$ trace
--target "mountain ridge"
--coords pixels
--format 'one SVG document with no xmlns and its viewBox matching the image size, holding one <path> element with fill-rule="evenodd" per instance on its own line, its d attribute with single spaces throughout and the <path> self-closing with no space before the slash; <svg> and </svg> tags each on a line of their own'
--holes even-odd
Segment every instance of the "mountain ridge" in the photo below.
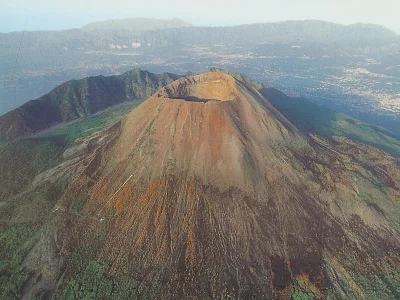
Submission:
<svg viewBox="0 0 400 300">
<path fill-rule="evenodd" d="M 138 100 L 147 98 L 159 88 L 179 77 L 170 73 L 156 74 L 138 69 L 134 69 L 121 75 L 111 76 L 106 77 L 100 76 L 87 77 L 80 80 L 72 80 L 64 83 L 54 89 L 47 94 L 35 100 L 31 100 L 18 108 L 0 117 L 0 136 L 11 138 L 30 135 L 39 131 L 50 127 L 56 124 L 66 122 L 89 115 L 116 104 L 128 101 Z"/>
<path fill-rule="evenodd" d="M 168 73 L 158 75 L 137 69 L 122 74 L 105 77 L 101 75 L 65 82 L 54 90 L 71 90 L 71 85 L 75 85 L 74 92 L 64 93 L 56 93 L 56 102 L 63 98 L 66 103 L 78 103 L 70 105 L 71 109 L 63 107 L 67 113 L 62 118 L 60 114 L 60 105 L 52 103 L 51 92 L 39 98 L 40 101 L 32 101 L 0 117 L 0 137 L 11 139 L 32 135 L 44 129 L 48 129 L 57 124 L 64 124 L 69 121 L 92 114 L 100 110 L 128 101 L 141 101 L 162 86 L 181 76 Z M 229 75 L 261 93 L 288 119 L 292 122 L 307 135 L 311 133 L 317 133 L 329 139 L 335 135 L 348 137 L 379 148 L 390 153 L 395 156 L 400 156 L 400 144 L 397 136 L 385 129 L 363 123 L 344 114 L 339 114 L 325 107 L 315 104 L 304 98 L 291 98 L 280 91 L 262 84 L 246 76 L 236 72 L 226 71 L 212 66 L 210 72 L 219 71 Z M 85 92 L 84 86 L 88 79 L 95 80 L 96 85 L 103 91 L 108 87 L 111 89 L 96 99 L 95 94 L 90 96 L 92 103 L 91 111 L 86 110 L 80 103 Z M 53 121 L 49 122 L 47 117 L 43 115 L 46 110 L 51 111 L 47 113 Z M 198 75 L 203 73 L 188 73 L 187 76 Z M 81 108 L 80 115 L 77 111 L 76 106 Z M 131 80 L 134 85 L 125 84 Z M 106 101 L 98 101 L 106 98 Z M 146 81 L 147 77 L 151 78 Z"/>
<path fill-rule="evenodd" d="M 123 24 L 126 23 L 133 22 L 134 25 L 142 26 L 144 24 L 153 22 L 158 23 L 159 26 L 154 26 L 154 29 L 147 29 L 150 30 L 156 30 L 172 28 L 186 27 L 209 28 L 225 28 L 247 26 L 259 26 L 257 25 L 269 26 L 275 24 L 283 25 L 288 24 L 300 25 L 301 24 L 314 24 L 326 26 L 333 26 L 337 28 L 357 28 L 357 27 L 369 29 L 381 29 L 389 34 L 400 35 L 386 26 L 374 23 L 355 22 L 347 25 L 333 22 L 315 19 L 297 20 L 288 20 L 273 22 L 260 22 L 246 23 L 234 25 L 216 26 L 209 25 L 195 26 L 179 18 L 166 19 L 148 18 L 118 18 L 116 19 L 110 19 L 91 22 L 79 28 L 72 27 L 67 29 L 55 30 L 50 29 L 46 30 L 33 30 L 27 32 L 46 32 L 78 30 L 100 30 L 104 29 L 108 30 L 107 28 L 103 28 L 103 26 L 108 26 L 108 23 L 121 22 L 117 29 L 124 29 L 129 30 L 129 26 L 124 28 Z M 22 31 L 13 31 L 11 32 L 0 32 L 0 34 L 15 34 Z M 137 30 L 133 30 L 138 32 L 143 31 L 143 28 Z M 109 30 L 115 30 L 116 29 L 109 28 Z M 149 28 L 152 28 L 149 23 Z M 135 24 L 136 21 L 139 24 Z"/>
</svg>

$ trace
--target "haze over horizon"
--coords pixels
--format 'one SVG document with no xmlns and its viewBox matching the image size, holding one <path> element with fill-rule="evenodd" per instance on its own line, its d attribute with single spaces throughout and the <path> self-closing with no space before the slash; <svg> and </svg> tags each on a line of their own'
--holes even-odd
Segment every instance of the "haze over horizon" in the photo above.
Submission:
<svg viewBox="0 0 400 300">
<path fill-rule="evenodd" d="M 112 2 L 88 0 L 84 1 L 75 0 L 54 2 L 49 0 L 38 0 L 33 2 L 26 0 L 13 1 L 7 0 L 0 0 L 0 32 L 40 30 L 57 30 L 81 27 L 91 22 L 109 19 L 132 18 L 142 17 L 146 18 L 167 19 L 178 18 L 186 21 L 195 26 L 228 26 L 253 23 L 260 23 L 293 20 L 320 20 L 347 25 L 359 22 L 382 25 L 400 34 L 400 25 L 396 12 L 400 10 L 400 2 L 393 0 L 372 1 L 352 0 L 340 0 L 336 1 L 322 0 L 305 0 L 300 3 L 292 0 L 272 1 L 249 0 L 245 1 L 233 0 L 229 4 L 207 0 L 200 2 L 191 2 L 189 6 L 184 0 L 171 0 L 167 5 L 160 0 L 137 3 L 127 3 L 121 0 L 116 0 Z"/>
</svg>

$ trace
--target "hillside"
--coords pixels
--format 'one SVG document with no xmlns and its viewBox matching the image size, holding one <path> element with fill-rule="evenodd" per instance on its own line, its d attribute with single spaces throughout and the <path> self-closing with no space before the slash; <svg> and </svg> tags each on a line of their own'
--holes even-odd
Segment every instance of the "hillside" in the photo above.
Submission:
<svg viewBox="0 0 400 300">
<path fill-rule="evenodd" d="M 136 69 L 121 75 L 106 77 L 102 76 L 90 77 L 79 80 L 75 80 L 69 81 L 57 87 L 47 94 L 35 100 L 30 101 L 18 108 L 0 117 L 0 137 L 12 138 L 30 135 L 41 130 L 48 128 L 56 124 L 66 122 L 92 114 L 109 107 L 126 101 L 141 100 L 148 97 L 161 87 L 178 78 L 179 76 L 167 73 L 161 74 L 156 74 Z"/>
<path fill-rule="evenodd" d="M 318 105 L 305 98 L 293 98 L 276 89 L 262 87 L 259 90 L 274 106 L 302 131 L 308 134 L 315 134 L 325 138 L 329 139 L 335 136 L 347 137 L 359 142 L 373 146 L 383 150 L 396 157 L 400 157 L 400 143 L 399 139 L 395 137 L 393 133 L 381 127 L 368 124 L 353 118 L 345 114 L 339 113 L 326 107 Z"/>
<path fill-rule="evenodd" d="M 25 161 L 39 163 L 26 174 L 26 186 L 20 190 L 12 190 L 0 202 L 1 297 L 8 299 L 35 297 L 61 299 L 76 298 L 141 299 L 145 298 L 254 299 L 398 299 L 398 274 L 400 242 L 399 237 L 400 162 L 388 153 L 346 137 L 331 135 L 329 139 L 306 126 L 301 126 L 298 110 L 287 110 L 292 99 L 276 98 L 273 105 L 261 85 L 242 76 L 217 70 L 207 73 L 181 78 L 163 87 L 119 121 L 115 118 L 126 111 L 104 113 L 86 118 L 38 137 L 14 140 L 14 149 L 19 149 L 18 143 L 23 143 L 32 158 Z M 35 159 L 35 143 L 56 150 L 46 163 L 41 155 Z M 85 133 L 77 129 L 87 126 L 105 130 Z M 9 169 L 20 160 L 11 161 L 2 154 Z M 286 101 L 286 109 L 277 109 L 279 101 Z M 77 138 L 75 142 L 67 142 L 69 133 Z M 10 179 L 20 175 L 10 173 Z"/>
</svg>

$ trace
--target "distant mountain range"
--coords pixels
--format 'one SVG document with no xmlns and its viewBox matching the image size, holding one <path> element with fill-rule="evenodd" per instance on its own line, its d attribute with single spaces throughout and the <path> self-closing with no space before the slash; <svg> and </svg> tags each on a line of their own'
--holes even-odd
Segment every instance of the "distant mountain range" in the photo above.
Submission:
<svg viewBox="0 0 400 300">
<path fill-rule="evenodd" d="M 82 28 L 59 31 L 15 32 L 0 35 L 0 114 L 7 112 L 32 99 L 38 98 L 49 90 L 71 78 L 81 78 L 100 74 L 109 75 L 118 74 L 137 67 L 155 72 L 167 71 L 171 73 L 184 74 L 188 72 L 201 72 L 213 66 L 246 74 L 259 81 L 280 89 L 291 95 L 302 95 L 316 102 L 374 124 L 384 126 L 400 135 L 400 95 L 400 36 L 382 26 L 358 23 L 346 26 L 317 20 L 254 24 L 225 27 L 195 27 L 181 20 L 125 19 L 92 23 Z"/>
<path fill-rule="evenodd" d="M 41 31 L 1 33 L 0 47 L 5 50 L 14 43 L 20 42 L 23 34 L 23 48 L 35 50 L 50 47 L 65 47 L 70 50 L 77 50 L 83 47 L 87 50 L 110 48 L 110 43 L 131 48 L 164 46 L 171 45 L 190 45 L 194 44 L 203 45 L 217 44 L 238 45 L 249 43 L 291 43 L 295 42 L 320 43 L 336 43 L 352 45 L 367 45 L 379 42 L 388 43 L 400 40 L 399 36 L 385 27 L 377 25 L 358 23 L 346 26 L 328 22 L 314 20 L 306 21 L 289 21 L 274 23 L 249 24 L 225 27 L 194 27 L 180 19 L 167 20 L 145 19 L 120 19 L 91 23 L 79 29 L 75 29 L 55 31 Z M 140 46 L 131 46 L 135 42 L 140 43 Z"/>
<path fill-rule="evenodd" d="M 189 23 L 179 19 L 165 20 L 156 19 L 136 18 L 127 18 L 125 19 L 113 19 L 109 20 L 90 23 L 82 27 L 81 29 L 89 31 L 98 30 L 127 30 L 135 32 L 142 32 L 173 28 L 191 27 L 192 25 Z"/>
</svg>

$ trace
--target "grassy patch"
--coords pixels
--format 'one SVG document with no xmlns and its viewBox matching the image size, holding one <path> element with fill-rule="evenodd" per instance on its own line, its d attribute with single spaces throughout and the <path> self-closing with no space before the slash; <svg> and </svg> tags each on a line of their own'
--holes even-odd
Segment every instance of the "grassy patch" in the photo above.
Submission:
<svg viewBox="0 0 400 300">
<path fill-rule="evenodd" d="M 320 292 L 318 288 L 309 280 L 309 276 L 306 274 L 302 274 L 298 276 L 297 277 L 297 283 L 301 289 L 308 292 L 313 292 L 311 293 L 315 294 Z"/>
<path fill-rule="evenodd" d="M 24 138 L 8 141 L 4 139 L 0 140 L 0 180 L 2 184 L 0 191 L 0 202 L 26 189 L 35 176 L 46 170 L 59 164 L 62 160 L 61 156 L 65 149 L 72 145 L 76 138 L 88 136 L 97 131 L 102 130 L 120 120 L 123 116 L 137 105 L 136 103 L 128 102 L 119 106 L 111 108 L 103 112 L 80 119 L 63 127 L 57 127 L 40 136 Z"/>
<path fill-rule="evenodd" d="M 294 300 L 310 300 L 315 298 L 315 296 L 319 296 L 321 293 L 319 289 L 309 280 L 309 278 L 308 274 L 301 274 L 296 277 L 297 283 L 296 285 L 291 288 L 291 298 Z"/>
<path fill-rule="evenodd" d="M 63 287 L 57 291 L 53 298 L 56 299 L 137 299 L 137 292 L 135 287 L 127 277 L 118 277 L 118 278 L 107 275 L 110 267 L 106 264 L 102 264 L 95 261 L 91 260 L 86 265 L 84 270 L 75 278 L 62 278 L 62 283 Z"/>
<path fill-rule="evenodd" d="M 391 136 L 391 133 L 382 128 L 375 126 L 370 125 L 355 119 L 349 117 L 343 114 L 336 113 L 335 118 L 331 120 L 331 126 L 332 134 L 338 136 L 345 136 L 351 138 L 356 141 L 362 142 L 381 149 L 391 154 L 396 156 L 400 156 L 400 141 L 397 139 Z"/>
<path fill-rule="evenodd" d="M 279 91 L 271 88 L 260 90 L 264 96 L 288 119 L 301 130 L 307 133 L 315 133 L 326 137 L 339 136 L 348 137 L 352 139 L 381 149 L 395 156 L 400 156 L 400 141 L 390 132 L 383 128 L 365 123 L 341 113 L 338 113 L 325 107 L 316 104 L 304 98 L 291 98 Z"/>
<path fill-rule="evenodd" d="M 94 132 L 103 130 L 107 127 L 121 120 L 123 116 L 138 105 L 137 103 L 127 102 L 115 107 L 111 108 L 96 114 L 86 117 L 65 125 L 62 127 L 52 129 L 45 134 L 45 136 L 59 137 L 63 137 L 68 145 L 72 145 L 75 139 L 82 137 L 88 136 L 94 133 Z"/>
<path fill-rule="evenodd" d="M 23 260 L 27 254 L 37 242 L 40 237 L 40 229 L 33 224 L 26 224 L 16 225 L 0 233 L 0 299 L 20 299 L 21 295 L 21 289 L 29 277 L 28 272 L 21 266 Z"/>
<path fill-rule="evenodd" d="M 42 236 L 46 231 L 50 213 L 55 203 L 63 193 L 66 183 L 61 181 L 55 184 L 43 185 L 30 193 L 8 202 L 4 206 L 0 207 L 0 299 L 20 299 L 21 294 L 21 290 L 30 275 L 23 267 L 22 263 L 27 255 L 38 242 Z"/>
<path fill-rule="evenodd" d="M 391 300 L 399 299 L 400 294 L 399 293 L 399 288 L 391 285 L 387 279 L 383 276 L 369 275 L 371 276 L 363 275 L 357 276 L 357 280 L 366 298 L 366 299 L 377 300 L 386 299 Z"/>
<path fill-rule="evenodd" d="M 293 287 L 291 293 L 291 298 L 294 300 L 310 300 L 314 299 L 314 295 L 311 293 L 305 292 L 300 289 L 296 287 Z"/>
<path fill-rule="evenodd" d="M 102 130 L 118 121 L 129 111 L 137 105 L 133 103 L 125 103 L 119 106 L 79 120 L 62 127 L 54 128 L 45 134 L 39 136 L 10 140 L 0 140 L 0 178 L 1 182 L 0 195 L 0 299 L 20 299 L 23 287 L 31 275 L 21 264 L 28 254 L 39 241 L 48 228 L 60 225 L 53 222 L 51 211 L 66 189 L 68 184 L 67 180 L 60 180 L 56 183 L 43 184 L 25 194 L 20 193 L 28 188 L 34 177 L 44 171 L 57 165 L 62 162 L 62 154 L 77 138 L 89 135 L 96 131 Z M 106 264 L 97 263 L 95 257 L 105 239 L 105 231 L 97 227 L 96 230 L 85 237 L 71 255 L 73 261 L 70 276 L 65 276 L 61 279 L 56 299 L 96 299 L 100 298 L 109 299 L 132 299 L 135 290 L 130 278 L 112 278 L 107 275 L 109 268 Z M 74 199 L 73 208 L 77 218 L 81 218 L 79 213 L 87 199 L 83 196 Z M 89 235 L 95 238 L 90 243 L 86 243 Z M 40 300 L 43 295 L 37 294 L 32 298 Z"/>
<path fill-rule="evenodd" d="M 107 263 L 99 262 L 97 259 L 98 254 L 101 250 L 106 240 L 108 228 L 107 221 L 99 223 L 98 225 L 90 224 L 91 220 L 80 217 L 77 221 L 76 233 L 74 237 L 76 243 L 69 255 L 69 262 L 63 275 L 59 281 L 58 286 L 53 297 L 54 300 L 61 299 L 138 299 L 137 290 L 133 279 L 127 276 L 112 276 L 108 274 L 110 268 Z"/>
<path fill-rule="evenodd" d="M 60 156 L 64 149 L 66 144 L 63 138 L 57 137 L 44 137 L 40 138 L 28 138 L 20 139 L 3 143 L 0 143 L 0 179 L 2 187 L 0 190 L 0 200 L 3 200 L 22 191 L 26 188 L 36 175 L 56 165 L 60 162 Z"/>
<path fill-rule="evenodd" d="M 361 299 L 376 300 L 384 299 L 391 300 L 400 299 L 400 274 L 398 268 L 398 253 L 389 253 L 389 256 L 385 256 L 377 265 L 371 262 L 368 266 L 369 269 L 361 268 L 354 257 L 348 256 L 348 258 L 339 262 L 335 259 L 333 260 L 334 268 L 339 276 L 337 278 L 338 282 L 349 299 Z M 341 265 L 341 263 L 347 264 L 345 266 Z"/>
</svg>

